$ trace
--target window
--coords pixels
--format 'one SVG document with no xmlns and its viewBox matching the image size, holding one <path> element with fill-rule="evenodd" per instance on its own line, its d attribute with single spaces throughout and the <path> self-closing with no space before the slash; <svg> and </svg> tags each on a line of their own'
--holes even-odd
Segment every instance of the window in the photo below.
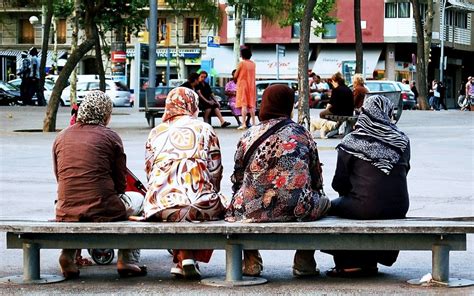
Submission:
<svg viewBox="0 0 474 296">
<path fill-rule="evenodd" d="M 397 3 L 385 3 L 385 18 L 396 18 L 397 16 Z"/>
<path fill-rule="evenodd" d="M 322 34 L 322 38 L 325 39 L 329 39 L 338 37 L 337 36 L 336 25 L 335 23 L 331 23 L 329 24 L 325 24 L 324 26 L 325 32 Z"/>
<path fill-rule="evenodd" d="M 427 10 L 427 4 L 421 3 L 420 2 L 419 7 L 421 20 L 424 25 L 424 23 L 425 19 Z"/>
<path fill-rule="evenodd" d="M 450 11 L 446 11 L 445 18 L 445 25 L 449 26 L 453 26 L 464 29 L 467 29 L 467 13 L 459 11 L 455 11 L 449 10 Z"/>
<path fill-rule="evenodd" d="M 410 3 L 408 2 L 401 2 L 403 3 L 398 3 L 398 18 L 410 18 Z"/>
<path fill-rule="evenodd" d="M 57 40 L 58 44 L 65 44 L 66 42 L 66 34 L 67 30 L 66 19 L 60 19 L 58 20 L 57 29 Z"/>
<path fill-rule="evenodd" d="M 157 39 L 159 44 L 162 40 L 163 41 L 163 43 L 166 38 L 166 27 L 167 25 L 166 18 L 159 18 L 158 21 L 158 26 L 157 30 L 158 34 Z"/>
<path fill-rule="evenodd" d="M 300 38 L 300 22 L 295 22 L 297 23 L 292 24 L 292 30 L 291 37 L 294 38 Z"/>
<path fill-rule="evenodd" d="M 19 38 L 18 43 L 23 44 L 34 44 L 35 39 L 34 32 L 34 28 L 32 24 L 30 23 L 28 19 L 20 19 L 19 22 Z"/>
<path fill-rule="evenodd" d="M 184 38 L 185 38 L 184 42 L 187 43 L 199 43 L 200 35 L 200 22 L 199 18 L 186 18 L 185 21 L 186 26 L 185 29 L 185 34 Z"/>
<path fill-rule="evenodd" d="M 410 12 L 411 6 L 410 2 L 391 2 L 389 3 L 385 3 L 385 18 L 410 18 Z"/>
</svg>

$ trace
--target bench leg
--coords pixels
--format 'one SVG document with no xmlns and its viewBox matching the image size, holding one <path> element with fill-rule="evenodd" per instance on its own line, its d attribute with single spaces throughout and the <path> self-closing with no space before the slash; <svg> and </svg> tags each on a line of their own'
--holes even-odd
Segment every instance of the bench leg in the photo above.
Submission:
<svg viewBox="0 0 474 296">
<path fill-rule="evenodd" d="M 433 245 L 432 250 L 432 276 L 434 281 L 444 283 L 449 283 L 449 255 L 450 249 L 448 245 Z"/>
<path fill-rule="evenodd" d="M 23 276 L 20 275 L 2 278 L 0 279 L 0 283 L 25 284 L 41 284 L 58 282 L 66 280 L 63 276 L 52 275 L 40 275 L 40 249 L 38 245 L 34 243 L 23 243 Z"/>
<path fill-rule="evenodd" d="M 228 244 L 225 249 L 226 253 L 226 278 L 212 278 L 204 279 L 200 282 L 203 284 L 213 286 L 224 287 L 245 286 L 262 284 L 267 282 L 266 278 L 258 277 L 246 277 L 242 276 L 242 245 L 236 244 Z"/>
<path fill-rule="evenodd" d="M 409 280 L 408 283 L 416 285 L 433 285 L 437 286 L 440 285 L 448 287 L 464 287 L 474 285 L 474 281 L 465 279 L 457 278 L 449 278 L 449 258 L 450 246 L 446 244 L 434 244 L 432 247 L 432 279 L 427 282 L 421 282 L 421 279 L 417 279 Z"/>
<path fill-rule="evenodd" d="M 242 281 L 242 246 L 240 245 L 230 244 L 226 246 L 226 280 L 231 282 L 236 281 Z"/>
<path fill-rule="evenodd" d="M 40 279 L 40 251 L 39 247 L 35 244 L 31 243 L 23 243 L 23 281 L 28 282 L 38 280 Z"/>
</svg>

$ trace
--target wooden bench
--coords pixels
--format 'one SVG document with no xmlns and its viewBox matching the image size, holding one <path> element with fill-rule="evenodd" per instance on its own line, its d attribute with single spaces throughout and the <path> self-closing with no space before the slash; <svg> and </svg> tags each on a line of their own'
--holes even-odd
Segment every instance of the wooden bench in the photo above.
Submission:
<svg viewBox="0 0 474 296">
<path fill-rule="evenodd" d="M 205 284 L 219 286 L 232 286 L 258 284 L 266 282 L 264 278 L 242 277 L 242 249 L 281 250 L 312 249 L 339 250 L 432 250 L 432 275 L 435 282 L 450 286 L 456 286 L 474 283 L 468 280 L 449 280 L 449 251 L 466 250 L 466 233 L 474 233 L 474 219 L 470 218 L 457 220 L 451 219 L 411 218 L 397 220 L 366 220 L 356 221 L 332 217 L 328 217 L 315 222 L 295 223 L 229 223 L 222 221 L 198 223 L 161 223 L 139 222 L 89 223 L 67 223 L 32 221 L 0 221 L 0 232 L 6 232 L 8 249 L 23 249 L 23 276 L 3 278 L 3 282 L 37 283 L 59 281 L 63 277 L 40 275 L 40 249 L 78 249 L 101 248 L 127 249 L 131 248 L 148 249 L 224 249 L 226 253 L 226 278 L 208 278 L 201 281 Z M 470 268 L 470 263 L 466 261 L 466 268 Z"/>
</svg>

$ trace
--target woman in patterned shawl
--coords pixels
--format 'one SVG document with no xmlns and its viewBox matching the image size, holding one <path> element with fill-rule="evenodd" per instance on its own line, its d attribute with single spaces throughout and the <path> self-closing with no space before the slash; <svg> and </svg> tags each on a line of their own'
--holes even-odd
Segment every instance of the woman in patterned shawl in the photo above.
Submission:
<svg viewBox="0 0 474 296">
<path fill-rule="evenodd" d="M 222 174 L 221 153 L 218 139 L 211 126 L 197 119 L 198 111 L 198 96 L 193 90 L 183 87 L 177 87 L 170 92 L 167 97 L 162 123 L 156 127 L 150 132 L 146 145 L 146 171 L 148 182 L 148 189 L 145 200 L 144 208 L 145 218 L 150 221 L 162 221 L 175 222 L 217 220 L 223 218 L 227 203 L 224 196 L 219 193 Z M 173 261 L 178 264 L 170 271 L 176 277 L 199 278 L 200 274 L 196 261 L 208 262 L 212 254 L 212 250 L 174 250 L 174 256 Z"/>
<path fill-rule="evenodd" d="M 242 220 L 246 222 L 270 222 L 313 221 L 325 215 L 331 203 L 323 193 L 322 172 L 316 145 L 309 132 L 302 126 L 290 120 L 293 108 L 294 98 L 294 91 L 285 85 L 274 85 L 267 88 L 264 93 L 259 115 L 260 124 L 252 127 L 243 135 L 238 144 L 235 159 L 234 171 L 232 178 L 234 195 L 228 213 L 228 221 Z M 295 276 L 314 275 L 318 273 L 313 255 L 314 251 L 296 251 L 293 270 Z M 244 275 L 258 276 L 263 268 L 261 259 L 257 250 L 244 251 Z M 268 130 L 281 121 L 287 121 L 286 125 L 278 129 L 265 140 L 251 153 L 248 163 L 244 163 L 244 158 L 248 150 L 257 139 Z"/>
<path fill-rule="evenodd" d="M 333 201 L 330 214 L 351 219 L 397 219 L 404 218 L 409 206 L 409 199 L 407 185 L 407 174 L 410 168 L 410 150 L 408 137 L 393 124 L 390 119 L 394 108 L 392 103 L 386 96 L 375 95 L 365 99 L 358 120 L 355 125 L 355 131 L 347 135 L 337 147 L 338 155 L 335 175 L 332 182 L 333 189 L 341 196 Z M 372 275 L 377 273 L 377 263 L 390 266 L 394 263 L 398 255 L 398 251 L 326 251 L 333 255 L 336 267 L 326 273 L 330 276 L 348 277 L 353 276 Z"/>
</svg>

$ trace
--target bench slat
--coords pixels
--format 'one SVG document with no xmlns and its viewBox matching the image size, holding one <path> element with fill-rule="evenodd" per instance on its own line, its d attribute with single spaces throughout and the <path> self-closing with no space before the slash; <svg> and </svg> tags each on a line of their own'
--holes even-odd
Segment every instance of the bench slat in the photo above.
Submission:
<svg viewBox="0 0 474 296">
<path fill-rule="evenodd" d="M 351 220 L 332 217 L 328 217 L 315 222 L 281 223 L 230 223 L 223 221 L 217 221 L 197 223 L 184 222 L 180 223 L 134 222 L 84 223 L 32 221 L 10 221 L 6 220 L 0 221 L 0 232 L 27 233 L 107 233 L 120 234 L 135 233 L 139 234 L 156 233 L 162 233 L 174 234 L 178 233 L 189 234 L 193 233 L 210 234 L 269 233 L 281 234 L 288 233 L 312 233 L 316 234 L 325 233 L 385 233 L 392 234 L 399 233 L 403 234 L 410 233 L 443 234 L 474 233 L 474 223 L 473 219 L 460 221 L 418 218 L 414 219 L 384 220 Z"/>
</svg>

